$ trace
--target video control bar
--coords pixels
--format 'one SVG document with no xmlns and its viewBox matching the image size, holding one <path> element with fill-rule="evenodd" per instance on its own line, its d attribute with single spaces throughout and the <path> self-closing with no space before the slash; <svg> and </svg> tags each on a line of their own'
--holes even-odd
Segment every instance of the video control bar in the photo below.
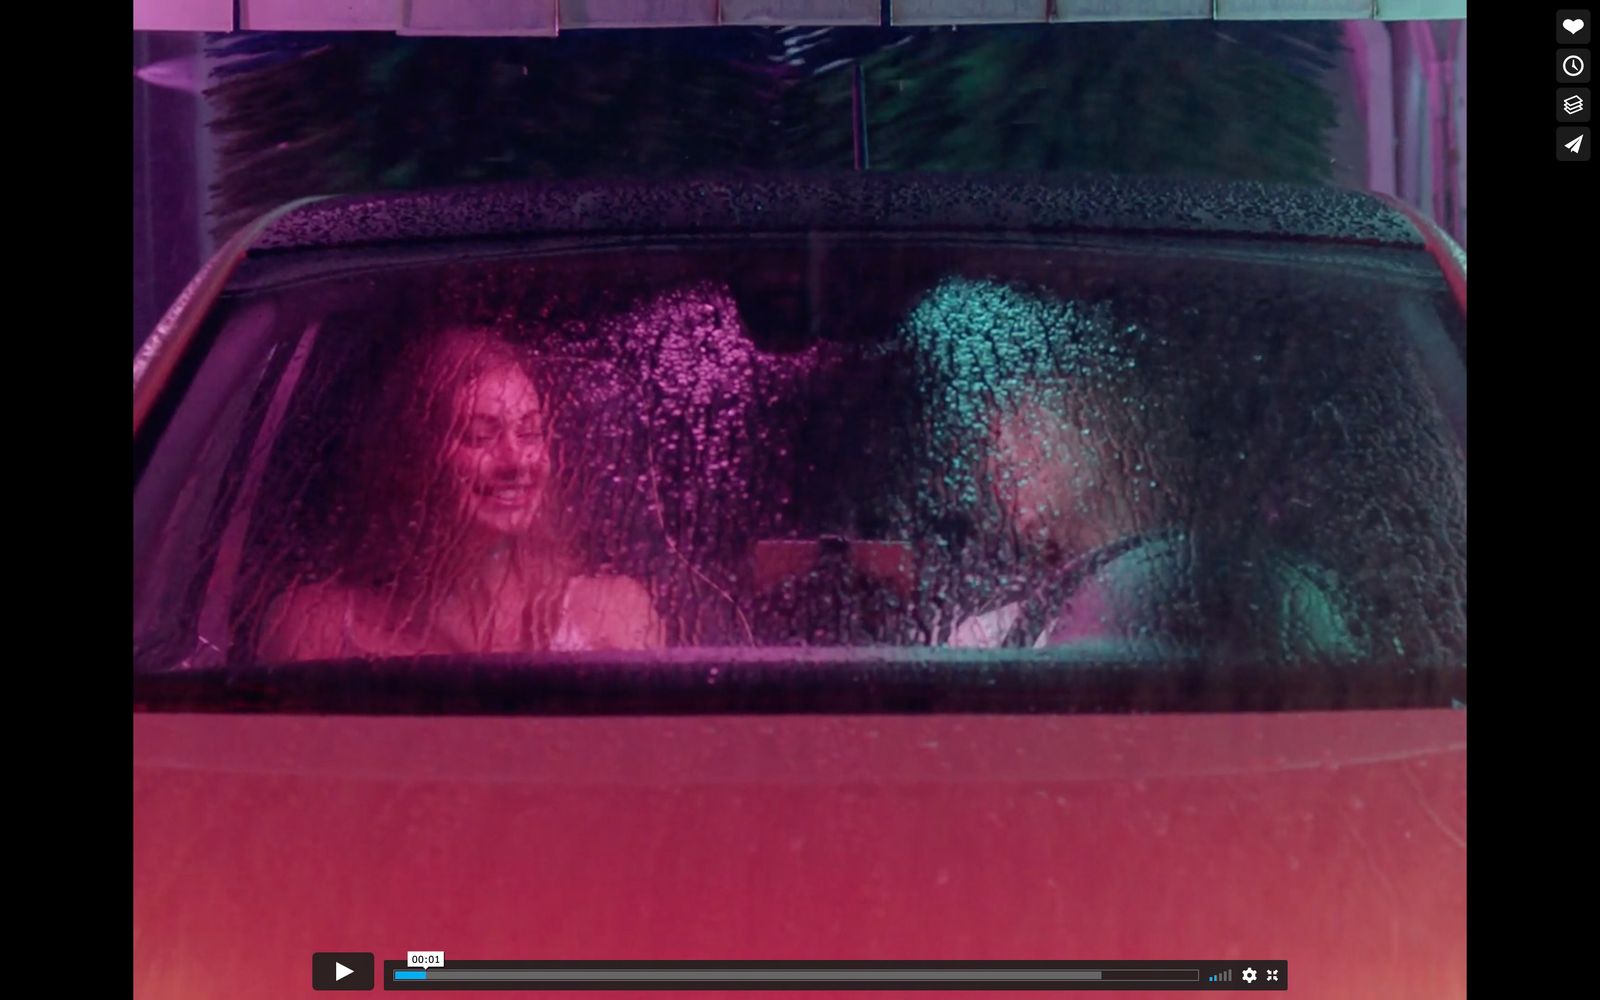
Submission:
<svg viewBox="0 0 1600 1000">
<path fill-rule="evenodd" d="M 661 991 L 764 990 L 1287 990 L 1287 961 L 1009 962 L 644 962 L 458 961 L 431 967 L 414 967 L 396 959 L 383 962 L 384 990 L 656 990 Z"/>
</svg>

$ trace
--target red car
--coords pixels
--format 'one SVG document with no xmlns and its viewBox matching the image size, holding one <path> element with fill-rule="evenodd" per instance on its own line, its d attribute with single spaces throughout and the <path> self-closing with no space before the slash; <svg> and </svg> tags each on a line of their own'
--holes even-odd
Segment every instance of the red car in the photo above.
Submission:
<svg viewBox="0 0 1600 1000">
<path fill-rule="evenodd" d="M 1457 997 L 1465 994 L 1465 260 L 1448 239 L 1392 202 L 1352 191 L 1253 184 L 859 175 L 803 179 L 527 185 L 300 202 L 264 218 L 224 247 L 165 318 L 135 362 L 135 996 L 293 997 L 311 991 L 313 953 L 370 952 L 382 963 L 425 948 L 459 960 L 1196 960 L 1253 972 L 1228 989 L 1283 989 L 1308 997 Z M 536 626 L 476 648 L 445 628 L 385 646 L 361 620 L 384 584 L 356 573 L 396 486 L 429 478 L 379 404 L 423 331 L 488 328 L 536 361 L 543 476 L 478 491 L 473 516 L 520 511 L 533 490 L 562 525 L 574 574 L 647 593 L 640 642 L 556 639 Z M 1066 386 L 1060 428 L 1110 449 L 1097 486 L 1158 517 L 1092 559 L 1023 536 L 1018 496 L 1080 502 L 1048 454 L 1013 482 L 994 431 L 997 401 L 1022 384 Z M 346 594 L 342 640 L 323 646 L 273 643 L 320 612 L 293 593 Z M 1060 628 L 1094 585 L 1101 631 Z M 1010 608 L 1011 623 L 986 642 L 962 625 Z M 1073 408 L 1090 396 L 1122 416 L 1101 425 Z"/>
</svg>

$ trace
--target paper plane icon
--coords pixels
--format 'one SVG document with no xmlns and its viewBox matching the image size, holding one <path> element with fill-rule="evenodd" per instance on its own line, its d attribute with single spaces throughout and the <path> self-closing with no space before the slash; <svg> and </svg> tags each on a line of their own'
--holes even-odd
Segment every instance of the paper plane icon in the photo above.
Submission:
<svg viewBox="0 0 1600 1000">
<path fill-rule="evenodd" d="M 1579 135 L 1564 146 L 1576 155 L 1580 150 L 1584 137 L 1583 135 Z"/>
</svg>

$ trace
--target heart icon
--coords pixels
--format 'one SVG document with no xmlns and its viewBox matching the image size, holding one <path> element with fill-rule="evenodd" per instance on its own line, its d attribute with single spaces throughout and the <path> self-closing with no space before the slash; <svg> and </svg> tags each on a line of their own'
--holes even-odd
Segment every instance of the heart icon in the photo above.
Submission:
<svg viewBox="0 0 1600 1000">
<path fill-rule="evenodd" d="M 1570 34 L 1576 34 L 1582 30 L 1585 22 L 1581 19 L 1568 19 L 1563 21 L 1563 26 Z"/>
</svg>

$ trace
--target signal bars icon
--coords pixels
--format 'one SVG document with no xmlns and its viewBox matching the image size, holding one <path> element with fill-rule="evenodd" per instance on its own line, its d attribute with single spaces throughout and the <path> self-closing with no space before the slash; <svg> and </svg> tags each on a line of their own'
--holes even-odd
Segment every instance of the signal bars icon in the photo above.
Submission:
<svg viewBox="0 0 1600 1000">
<path fill-rule="evenodd" d="M 1210 976 L 1208 981 L 1213 982 L 1228 982 L 1232 981 L 1232 971 L 1229 969 Z"/>
</svg>

